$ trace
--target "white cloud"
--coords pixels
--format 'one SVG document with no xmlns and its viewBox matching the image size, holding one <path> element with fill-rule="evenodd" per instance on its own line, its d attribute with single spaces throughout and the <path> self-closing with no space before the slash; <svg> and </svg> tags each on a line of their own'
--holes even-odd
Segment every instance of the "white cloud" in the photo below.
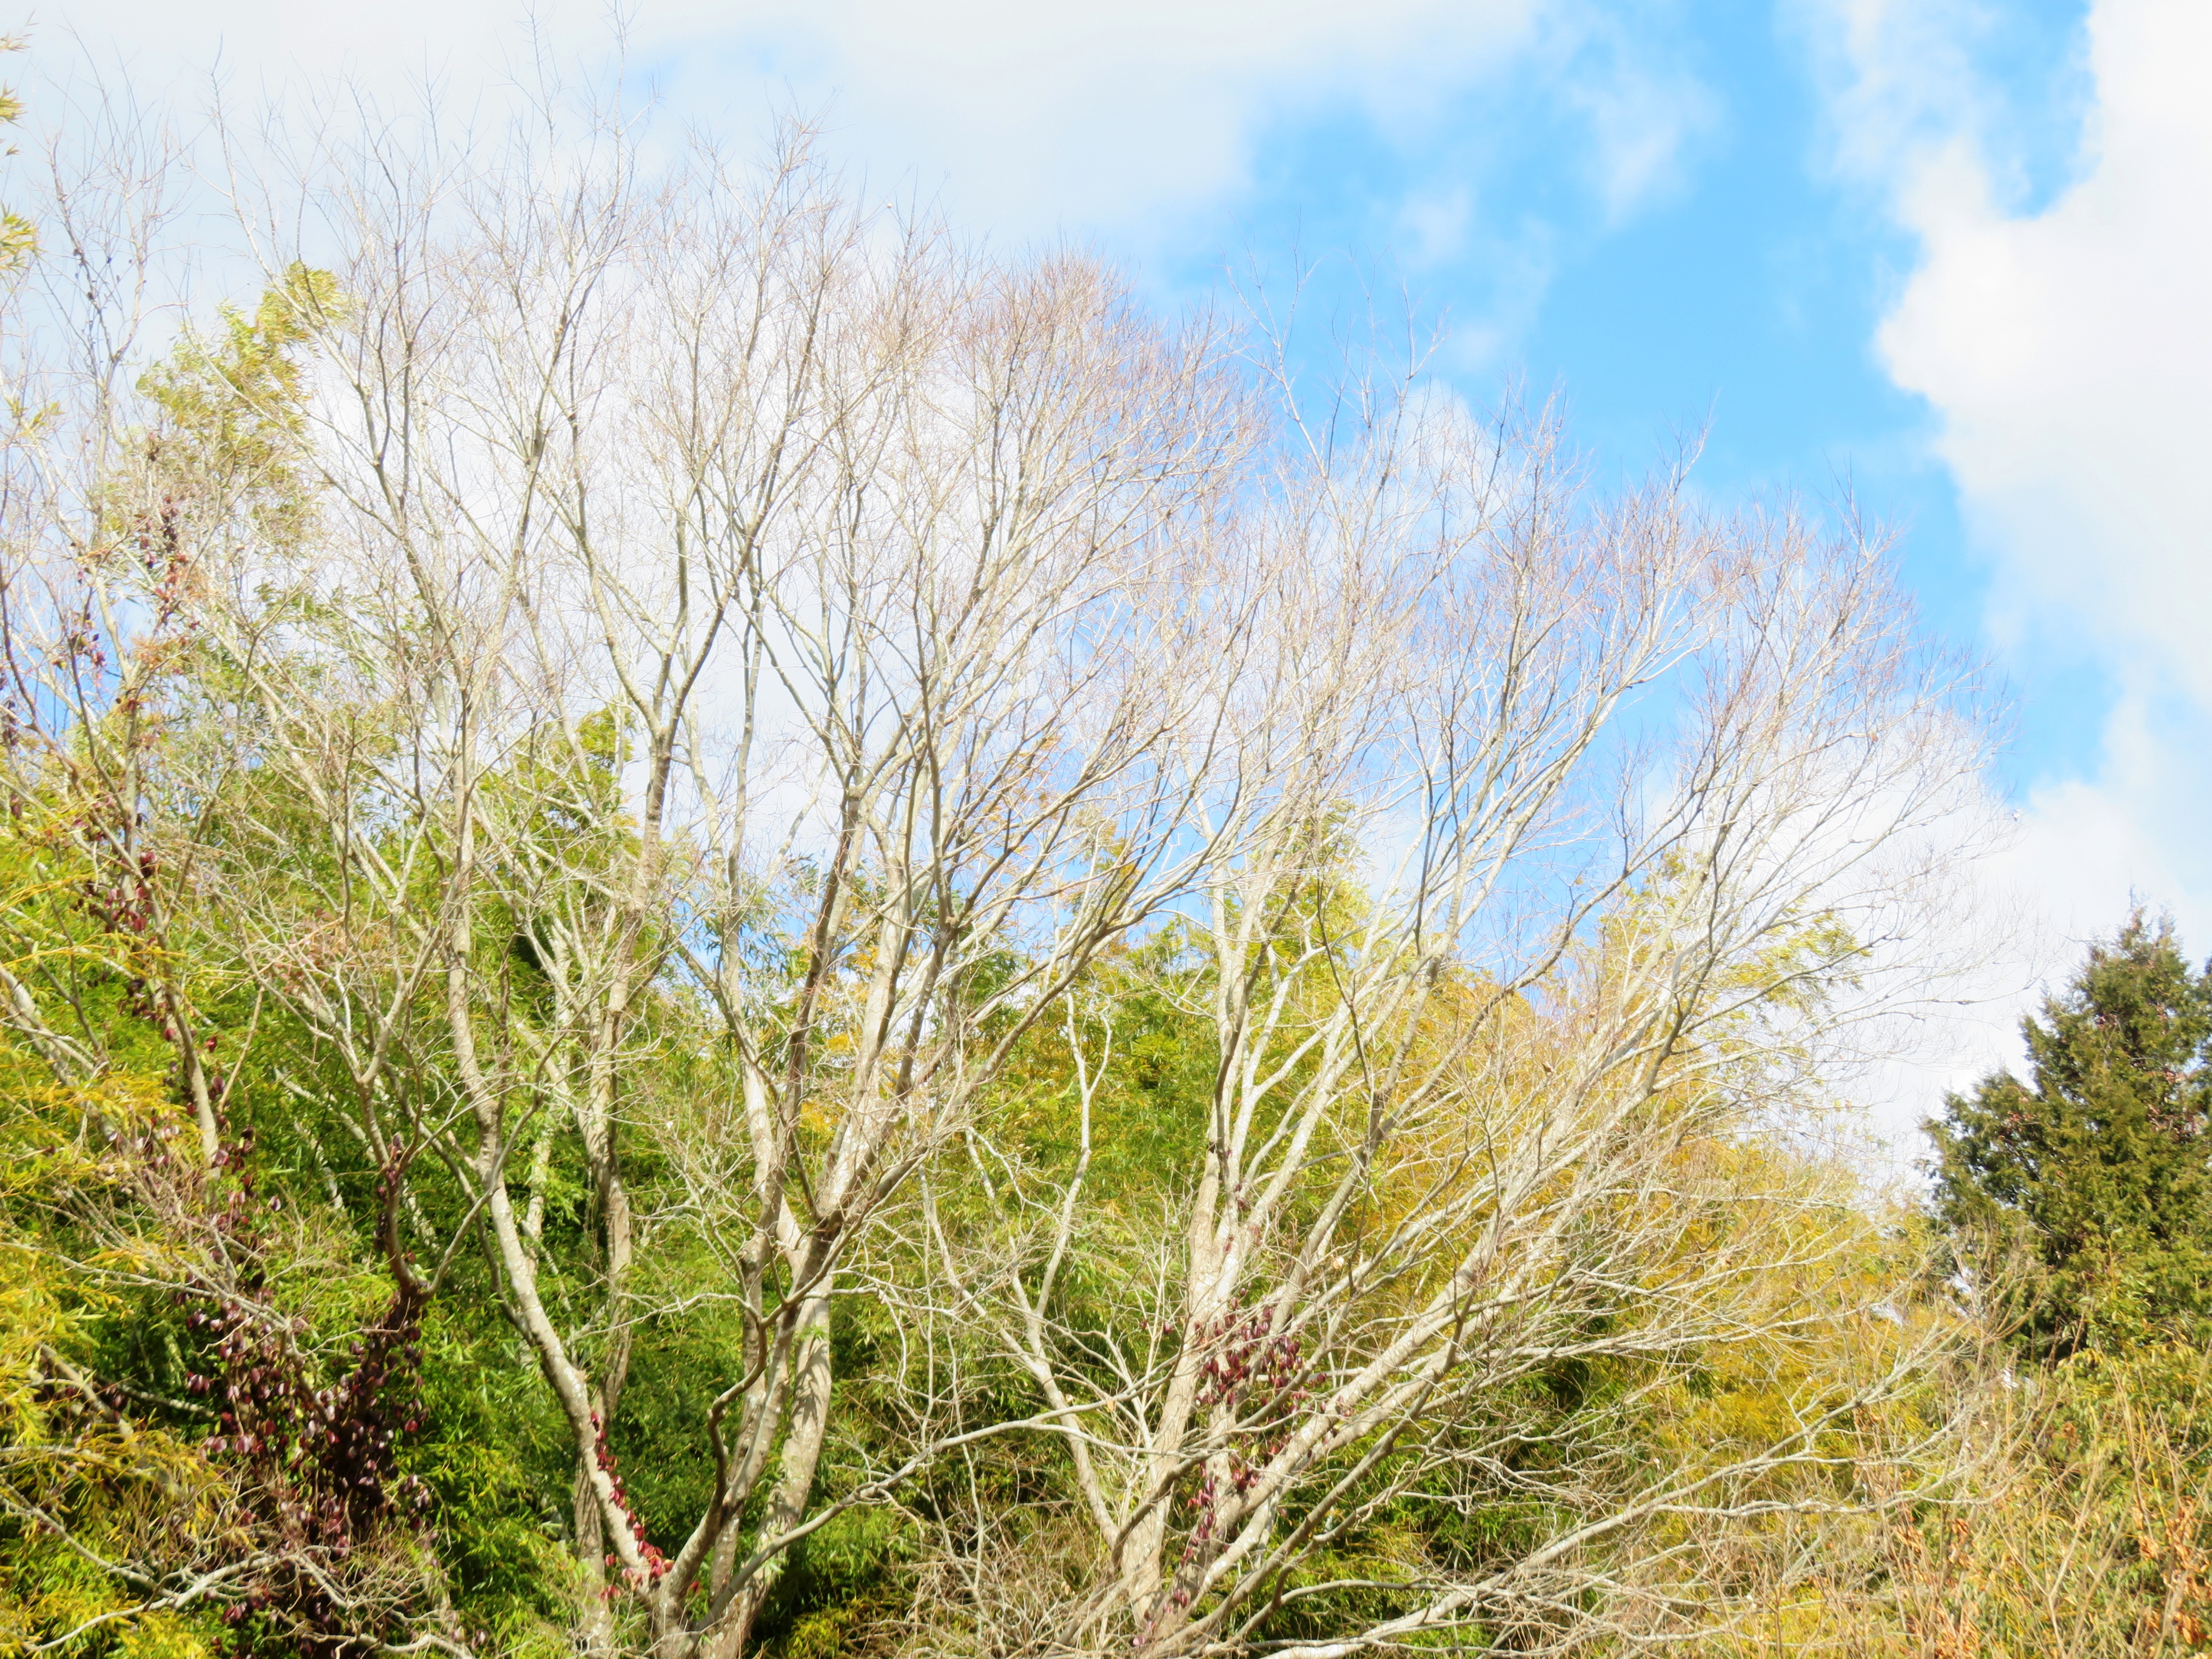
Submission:
<svg viewBox="0 0 2212 1659">
<path fill-rule="evenodd" d="M 2075 939 L 2111 929 L 2133 896 L 2173 908 L 2192 948 L 2212 951 L 2212 855 L 2204 841 L 2212 791 L 2203 759 L 2212 744 L 2212 10 L 2197 0 L 2093 0 L 2085 35 L 2092 96 L 2070 177 L 2045 204 L 2020 208 L 2021 167 L 2003 129 L 2021 119 L 2020 94 L 1977 73 L 1975 45 L 1996 14 L 1921 0 L 1839 0 L 1824 15 L 1838 163 L 1846 174 L 1877 189 L 1923 253 L 1881 326 L 1876 346 L 1895 384 L 1925 398 L 1942 422 L 1936 448 L 1956 481 L 1971 539 L 1990 565 L 1992 636 L 2014 664 L 2058 665 L 2101 682 L 2112 702 L 2092 775 L 2045 780 L 2024 801 L 2018 841 L 1995 874 L 2039 896 L 2053 933 Z"/>
<path fill-rule="evenodd" d="M 1067 222 L 1130 233 L 1153 218 L 1209 208 L 1247 183 L 1255 129 L 1272 116 L 1344 103 L 1392 119 L 1493 70 L 1523 45 L 1532 27 L 1532 0 L 1375 0 L 1364 6 L 1268 4 L 1265 0 L 1121 0 L 1115 5 L 1039 6 L 995 0 L 849 0 L 802 5 L 764 4 L 725 33 L 726 62 L 768 46 L 805 105 L 836 99 L 833 118 L 869 155 L 910 162 L 926 190 L 940 183 L 964 216 L 1004 228 L 1046 231 Z"/>
<path fill-rule="evenodd" d="M 663 82 L 676 108 L 720 128 L 761 126 L 772 104 L 828 113 L 836 146 L 888 186 L 910 180 L 929 196 L 942 191 L 966 221 L 1000 231 L 1127 230 L 1146 219 L 1210 206 L 1245 183 L 1255 130 L 1271 116 L 1323 106 L 1351 106 L 1379 120 L 1400 121 L 1504 64 L 1530 40 L 1537 0 L 1372 0 L 1359 7 L 1249 0 L 1119 0 L 1114 4 L 1039 5 L 1001 0 L 647 0 L 629 21 L 630 62 Z M 430 70 L 462 96 L 529 58 L 531 36 L 520 5 L 397 0 L 370 9 L 301 5 L 295 0 L 73 0 L 64 20 L 94 45 L 126 52 L 142 75 L 204 69 L 217 54 L 244 86 L 345 70 L 388 86 Z M 610 36 L 605 9 L 587 0 L 558 0 L 535 10 L 536 25 L 557 53 L 599 55 Z"/>
<path fill-rule="evenodd" d="M 627 62 L 679 115 L 739 140 L 765 131 L 776 112 L 824 116 L 829 151 L 889 195 L 915 190 L 965 225 L 1001 237 L 1095 236 L 1124 254 L 1224 251 L 1239 240 L 1233 214 L 1261 171 L 1268 141 L 1340 120 L 1397 158 L 1403 179 L 1358 179 L 1326 151 L 1313 157 L 1315 205 L 1328 216 L 1366 188 L 1405 193 L 1415 264 L 1525 235 L 1449 205 L 1483 201 L 1480 174 L 1497 109 L 1532 97 L 1565 120 L 1565 151 L 1545 158 L 1583 189 L 1598 216 L 1614 223 L 1679 185 L 1687 149 L 1715 118 L 1710 96 L 1668 42 L 1669 16 L 1579 0 L 1134 0 L 1054 4 L 998 0 L 641 0 L 627 12 Z M 346 73 L 392 96 L 429 78 L 463 111 L 509 76 L 527 78 L 535 34 L 560 62 L 604 60 L 611 35 L 606 0 L 394 0 L 374 8 L 316 6 L 284 0 L 65 0 L 62 21 L 103 59 L 127 58 L 136 78 L 191 94 L 220 53 L 228 82 L 242 95 Z"/>
<path fill-rule="evenodd" d="M 2199 706 L 2212 707 L 2212 653 L 2203 649 L 2212 605 L 2212 9 L 2188 0 L 2102 0 L 2090 21 L 2098 99 L 2087 137 L 2088 173 L 2043 213 L 2009 218 L 1993 206 L 1987 170 L 1966 144 L 1952 143 L 1910 169 L 1899 200 L 1905 223 L 1921 236 L 1928 256 L 1881 331 L 1881 351 L 1897 383 L 1927 398 L 1945 416 L 1941 450 L 1955 473 L 1979 533 L 2005 562 L 2007 622 L 2026 637 L 2087 629 L 2093 647 L 2122 663 L 2125 676 L 2171 675 Z"/>
</svg>

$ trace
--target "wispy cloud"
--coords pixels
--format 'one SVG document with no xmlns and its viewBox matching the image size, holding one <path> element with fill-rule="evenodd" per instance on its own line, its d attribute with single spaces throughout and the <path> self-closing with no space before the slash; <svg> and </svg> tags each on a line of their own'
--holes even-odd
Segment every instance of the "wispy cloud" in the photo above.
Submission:
<svg viewBox="0 0 2212 1659">
<path fill-rule="evenodd" d="M 1687 33 L 1667 12 L 1584 4 L 1559 8 L 1549 16 L 1545 52 L 1556 94 L 1585 125 L 1588 136 L 1583 171 L 1610 228 L 1672 196 L 1684 185 L 1698 141 L 1718 127 L 1723 113 L 1718 100 L 1702 81 L 1679 46 Z"/>
</svg>

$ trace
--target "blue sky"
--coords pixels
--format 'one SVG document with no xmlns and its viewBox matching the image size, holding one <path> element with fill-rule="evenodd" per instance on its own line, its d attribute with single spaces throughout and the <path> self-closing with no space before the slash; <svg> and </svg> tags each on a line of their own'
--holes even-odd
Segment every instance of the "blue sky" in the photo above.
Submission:
<svg viewBox="0 0 2212 1659">
<path fill-rule="evenodd" d="M 1468 88 L 1412 134 L 1391 133 L 1358 108 L 1270 120 L 1254 138 L 1250 187 L 1226 206 L 1236 234 L 1260 247 L 1349 252 L 1459 326 L 1463 349 L 1443 354 L 1447 373 L 1480 401 L 1517 380 L 1531 395 L 1562 398 L 1577 439 L 1607 465 L 1634 470 L 1688 429 L 1709 434 L 1698 477 L 1717 499 L 1791 495 L 1832 501 L 1847 490 L 1900 535 L 1900 551 L 1932 628 L 1987 649 L 1984 619 L 1993 570 L 1968 539 L 1952 476 L 1934 448 L 1940 415 L 1885 372 L 1875 335 L 1919 257 L 1914 236 L 1889 213 L 1878 189 L 1840 164 L 1814 19 L 1754 0 L 1626 9 L 1626 51 L 1651 55 L 1682 107 L 1673 151 L 1634 191 L 1608 191 L 1585 112 L 1572 100 L 1577 74 L 1602 74 L 1588 46 L 1538 79 L 1509 70 Z M 2002 29 L 1963 31 L 1978 76 L 2008 106 L 1995 143 L 2024 211 L 2049 198 L 2074 169 L 2081 130 L 2082 5 L 2021 3 Z M 2095 673 L 2031 654 L 2010 663 L 2014 736 L 2001 763 L 2014 789 L 2091 766 L 2110 690 Z M 1152 262 L 1194 282 L 1217 251 L 1188 246 Z"/>
<path fill-rule="evenodd" d="M 2212 733 L 2212 6 L 2201 0 L 1121 0 L 1111 6 L 992 0 L 640 0 L 628 17 L 628 71 L 681 116 L 744 142 L 785 109 L 820 114 L 830 150 L 882 191 L 933 200 L 965 231 L 1006 243 L 1074 239 L 1127 264 L 1139 287 L 1172 305 L 1207 290 L 1226 261 L 1314 259 L 1324 297 L 1402 286 L 1452 330 L 1436 369 L 1478 404 L 1512 383 L 1565 399 L 1575 437 L 1603 470 L 1639 471 L 1682 432 L 1711 424 L 1699 485 L 1717 501 L 1852 490 L 1863 510 L 1899 529 L 1903 563 L 1935 633 L 1990 660 L 2014 732 L 1996 784 L 2014 834 L 1977 868 L 1992 910 L 2017 909 L 2021 945 L 1992 966 L 1988 998 L 1898 1109 L 1909 1122 L 1936 1088 L 2001 1054 L 2025 988 L 2139 897 L 2174 908 L 2195 951 L 2212 951 L 2212 785 L 2201 762 Z M 401 0 L 349 10 L 270 0 L 68 0 L 43 22 L 158 88 L 201 100 L 218 52 L 234 90 L 346 73 L 397 92 L 427 70 L 451 101 L 489 95 L 531 39 L 508 0 Z M 607 52 L 607 13 L 591 0 L 544 0 L 537 27 L 555 52 L 587 59 Z"/>
</svg>

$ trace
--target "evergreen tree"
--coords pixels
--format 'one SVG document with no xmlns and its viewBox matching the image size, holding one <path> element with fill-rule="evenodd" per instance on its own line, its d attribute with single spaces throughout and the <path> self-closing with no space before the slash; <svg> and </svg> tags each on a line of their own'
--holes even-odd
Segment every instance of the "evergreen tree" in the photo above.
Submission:
<svg viewBox="0 0 2212 1659">
<path fill-rule="evenodd" d="M 1948 1097 L 1943 1119 L 1926 1126 L 1937 1146 L 1937 1213 L 1954 1229 L 2021 1237 L 2037 1268 L 2028 1286 L 2023 1339 L 2049 1354 L 2126 1341 L 2155 1327 L 2199 1328 L 2212 1309 L 2212 1135 L 2208 1135 L 2208 1037 L 2212 1037 L 2212 973 L 2192 976 L 2167 921 L 2151 927 L 2138 911 L 2110 945 L 2096 945 L 2065 994 L 2047 1000 L 2043 1018 L 2023 1020 L 2033 1084 L 2000 1071 L 1970 1094 Z"/>
</svg>

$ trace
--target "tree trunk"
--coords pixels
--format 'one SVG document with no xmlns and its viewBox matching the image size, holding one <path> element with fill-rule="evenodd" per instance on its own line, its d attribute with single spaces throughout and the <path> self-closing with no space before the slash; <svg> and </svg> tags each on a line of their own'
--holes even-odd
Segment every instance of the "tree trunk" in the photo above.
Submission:
<svg viewBox="0 0 2212 1659">
<path fill-rule="evenodd" d="M 794 1385 L 789 1424 L 782 1449 L 781 1468 L 763 1522 L 761 1538 L 772 1539 L 789 1532 L 805 1521 L 824 1443 L 834 1379 L 830 1337 L 830 1279 L 826 1277 L 819 1290 L 807 1298 L 799 1313 L 793 1363 Z M 744 1650 L 754 1622 L 787 1564 L 788 1551 L 781 1551 L 763 1563 L 750 1581 L 738 1589 L 725 1616 L 702 1643 L 701 1659 L 734 1659 Z"/>
</svg>

